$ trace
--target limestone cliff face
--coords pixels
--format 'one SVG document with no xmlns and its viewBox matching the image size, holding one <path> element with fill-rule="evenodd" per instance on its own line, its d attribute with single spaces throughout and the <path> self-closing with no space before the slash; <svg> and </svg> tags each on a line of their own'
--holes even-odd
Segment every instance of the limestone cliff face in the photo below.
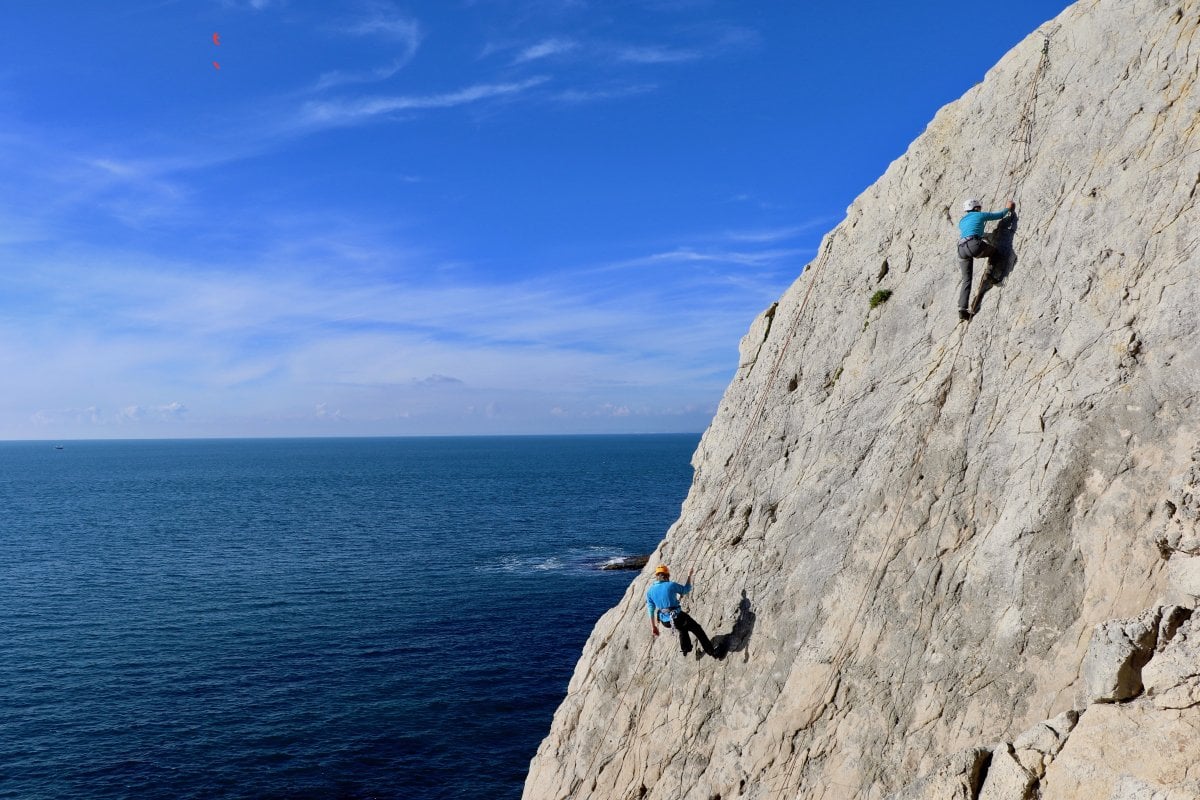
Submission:
<svg viewBox="0 0 1200 800">
<path fill-rule="evenodd" d="M 1142 673 L 1179 660 L 1167 647 L 1197 650 L 1183 622 L 1200 592 L 1200 335 L 1200 216 L 1196 207 L 1200 176 L 1200 0 L 1082 0 L 1017 46 L 973 90 L 943 110 L 824 240 L 819 255 L 776 305 L 759 317 L 742 343 L 740 368 L 694 458 L 695 480 L 681 513 L 652 560 L 698 571 L 688 611 L 732 648 L 725 661 L 681 656 L 671 639 L 651 641 L 643 604 L 647 571 L 596 625 L 526 783 L 525 799 L 1004 797 L 1151 797 L 1194 780 L 1200 692 L 1184 667 L 1159 680 L 1170 702 L 1150 698 Z M 956 319 L 953 222 L 970 194 L 995 209 L 1014 196 L 1020 217 L 1007 233 L 1013 253 L 969 326 Z M 1163 770 L 1122 771 L 1121 760 L 1166 748 Z M 1136 748 L 1111 746 L 1157 720 L 1156 733 Z M 872 310 L 867 299 L 879 288 L 894 294 Z"/>
</svg>

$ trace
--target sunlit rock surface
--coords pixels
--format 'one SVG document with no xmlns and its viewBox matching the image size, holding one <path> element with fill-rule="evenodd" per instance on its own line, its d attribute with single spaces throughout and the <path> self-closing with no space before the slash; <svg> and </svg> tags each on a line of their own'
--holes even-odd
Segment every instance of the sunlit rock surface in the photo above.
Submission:
<svg viewBox="0 0 1200 800">
<path fill-rule="evenodd" d="M 939 112 L 925 131 L 850 208 L 803 276 L 753 324 L 741 346 L 739 368 L 694 458 L 695 480 L 684 508 L 650 562 L 698 570 L 688 612 L 731 649 L 725 661 L 681 656 L 671 639 L 651 640 L 643 603 L 648 571 L 596 625 L 526 781 L 525 799 L 841 798 L 1017 796 L 1038 791 L 1049 797 L 1140 797 L 1195 797 L 1197 735 L 1191 678 L 1154 675 L 1157 642 L 1136 659 L 1164 688 L 1152 696 L 1126 681 L 1111 702 L 1090 702 L 1082 668 L 1097 625 L 1169 605 L 1192 608 L 1200 594 L 1199 470 L 1198 321 L 1200 138 L 1200 0 L 1084 0 L 1032 33 L 962 98 Z M 968 326 L 956 318 L 955 222 L 963 198 L 975 195 L 992 209 L 1014 196 L 1020 217 L 1007 235 L 1012 251 Z M 1141 767 L 1127 766 L 1108 749 L 1130 740 Z M 894 293 L 873 309 L 868 298 L 880 288 Z"/>
</svg>

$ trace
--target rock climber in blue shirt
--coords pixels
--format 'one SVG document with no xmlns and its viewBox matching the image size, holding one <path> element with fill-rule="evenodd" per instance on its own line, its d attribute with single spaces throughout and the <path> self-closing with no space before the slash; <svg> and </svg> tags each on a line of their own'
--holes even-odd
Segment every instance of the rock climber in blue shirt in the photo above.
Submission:
<svg viewBox="0 0 1200 800">
<path fill-rule="evenodd" d="M 1009 200 L 1005 211 L 983 212 L 981 202 L 976 199 L 967 199 L 963 205 L 964 215 L 958 224 L 961 237 L 957 246 L 957 252 L 961 278 L 959 285 L 958 303 L 960 320 L 969 320 L 972 315 L 970 304 L 970 293 L 973 276 L 973 259 L 978 258 L 989 258 L 997 254 L 997 249 L 983 238 L 986 222 L 1003 219 L 1015 213 L 1015 202 Z"/>
<path fill-rule="evenodd" d="M 724 656 L 712 644 L 701 626 L 680 608 L 680 597 L 691 591 L 692 572 L 689 571 L 687 583 L 681 584 L 670 581 L 670 570 L 666 564 L 657 567 L 654 573 L 655 581 L 647 590 L 646 601 L 653 636 L 659 636 L 659 624 L 669 628 L 673 627 L 679 634 L 681 651 L 685 656 L 691 652 L 692 646 L 689 633 L 695 635 L 703 651 L 711 657 L 718 658 Z"/>
</svg>

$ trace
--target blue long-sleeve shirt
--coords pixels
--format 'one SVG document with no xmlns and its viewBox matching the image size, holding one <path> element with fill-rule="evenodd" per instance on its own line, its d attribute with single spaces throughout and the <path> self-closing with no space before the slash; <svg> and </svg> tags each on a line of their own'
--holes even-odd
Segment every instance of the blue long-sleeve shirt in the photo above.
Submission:
<svg viewBox="0 0 1200 800">
<path fill-rule="evenodd" d="M 972 211 L 966 213 L 958 223 L 959 229 L 963 238 L 974 236 L 982 236 L 987 222 L 1001 219 L 1008 215 L 1008 210 L 994 212 Z"/>
<path fill-rule="evenodd" d="M 653 619 L 657 610 L 659 621 L 666 622 L 670 620 L 670 616 L 663 613 L 663 609 L 678 608 L 680 596 L 689 593 L 692 588 L 691 584 L 681 584 L 669 581 L 656 581 L 646 592 L 648 615 Z"/>
</svg>

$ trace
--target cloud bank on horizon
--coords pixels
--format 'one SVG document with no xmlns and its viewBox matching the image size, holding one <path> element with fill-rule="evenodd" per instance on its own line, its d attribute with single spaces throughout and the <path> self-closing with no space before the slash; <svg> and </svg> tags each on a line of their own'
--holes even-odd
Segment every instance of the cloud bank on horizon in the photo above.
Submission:
<svg viewBox="0 0 1200 800">
<path fill-rule="evenodd" d="M 957 97 L 1012 45 L 1067 4 L 1058 0 L 1014 0 L 986 37 L 942 42 L 944 24 L 961 16 L 950 2 L 871 10 L 711 0 L 463 0 L 452 2 L 245 0 L 83 2 L 62 0 L 14 10 L 7 66 L 0 71 L 0 173 L 8 190 L 0 201 L 0 439 L 138 437 L 568 433 L 699 431 L 706 426 L 737 363 L 737 343 L 753 318 L 795 280 L 848 203 L 898 156 L 940 105 Z"/>
</svg>

